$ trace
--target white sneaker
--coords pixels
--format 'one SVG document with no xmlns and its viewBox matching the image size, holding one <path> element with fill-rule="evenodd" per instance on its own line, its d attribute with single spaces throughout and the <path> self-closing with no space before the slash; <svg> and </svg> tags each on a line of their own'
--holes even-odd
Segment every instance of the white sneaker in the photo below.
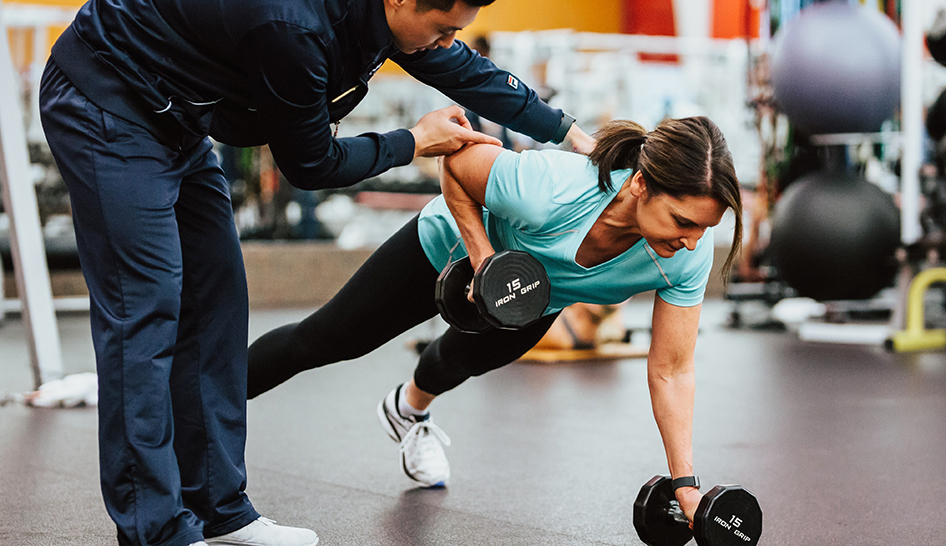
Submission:
<svg viewBox="0 0 946 546">
<path fill-rule="evenodd" d="M 227 534 L 205 539 L 206 546 L 216 545 L 221 546 L 316 546 L 320 540 L 313 530 L 276 525 L 274 521 L 264 517 L 261 517 L 255 521 L 237 530 Z"/>
<path fill-rule="evenodd" d="M 378 417 L 383 427 L 390 437 L 400 443 L 399 451 L 402 469 L 408 477 L 426 487 L 443 487 L 447 485 L 450 475 L 449 463 L 444 452 L 444 446 L 450 446 L 450 440 L 440 427 L 434 424 L 429 416 L 404 418 L 397 410 L 400 387 L 397 387 L 380 402 L 377 408 Z"/>
<path fill-rule="evenodd" d="M 201 541 L 190 544 L 189 546 L 208 546 L 206 542 L 202 541 Z"/>
</svg>

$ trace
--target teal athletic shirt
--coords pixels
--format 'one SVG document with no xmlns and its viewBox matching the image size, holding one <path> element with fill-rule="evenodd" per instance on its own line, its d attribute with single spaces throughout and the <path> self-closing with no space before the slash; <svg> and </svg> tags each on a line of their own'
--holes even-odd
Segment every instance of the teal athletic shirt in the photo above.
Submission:
<svg viewBox="0 0 946 546">
<path fill-rule="evenodd" d="M 713 228 L 708 229 L 693 251 L 682 249 L 669 258 L 661 258 L 642 238 L 621 255 L 593 267 L 584 267 L 575 262 L 576 252 L 591 227 L 633 171 L 627 170 L 611 172 L 615 191 L 602 192 L 598 189 L 597 170 L 586 156 L 558 150 L 535 150 L 518 153 L 506 150 L 496 158 L 488 177 L 485 200 L 484 221 L 490 241 L 497 252 L 505 249 L 527 251 L 544 265 L 551 283 L 551 300 L 544 314 L 551 314 L 577 302 L 600 304 L 618 304 L 641 292 L 653 290 L 666 302 L 679 307 L 692 307 L 702 302 L 713 259 Z M 424 207 L 420 214 L 418 224 L 420 243 L 433 266 L 441 271 L 450 261 L 465 257 L 467 252 L 456 223 L 440 195 Z"/>
</svg>

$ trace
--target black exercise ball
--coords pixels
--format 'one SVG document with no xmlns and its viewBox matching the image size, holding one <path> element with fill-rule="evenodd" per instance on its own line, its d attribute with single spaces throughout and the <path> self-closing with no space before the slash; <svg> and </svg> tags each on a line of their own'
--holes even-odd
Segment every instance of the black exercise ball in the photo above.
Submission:
<svg viewBox="0 0 946 546">
<path fill-rule="evenodd" d="M 935 60 L 941 65 L 946 66 L 946 9 L 941 8 L 938 12 L 936 17 L 929 32 L 926 36 L 926 46 L 932 57 Z"/>
<path fill-rule="evenodd" d="M 926 127 L 928 133 L 931 139 L 938 141 L 946 137 L 946 91 L 945 89 L 927 110 Z"/>
<path fill-rule="evenodd" d="M 900 101 L 900 34 L 893 22 L 875 9 L 835 1 L 810 5 L 776 34 L 771 59 L 771 78 L 776 101 L 788 117 L 799 129 L 809 134 L 870 132 L 879 131 L 884 121 L 892 117 Z"/>
<path fill-rule="evenodd" d="M 895 253 L 900 243 L 900 214 L 890 195 L 876 186 L 853 174 L 816 171 L 801 178 L 789 186 L 776 205 L 772 226 L 771 247 L 775 267 L 782 280 L 803 296 L 822 301 L 867 299 L 891 284 L 897 270 Z"/>
</svg>

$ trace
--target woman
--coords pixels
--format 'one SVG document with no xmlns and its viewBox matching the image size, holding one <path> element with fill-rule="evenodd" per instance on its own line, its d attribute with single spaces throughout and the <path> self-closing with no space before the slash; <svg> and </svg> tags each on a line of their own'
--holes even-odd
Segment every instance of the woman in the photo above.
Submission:
<svg viewBox="0 0 946 546">
<path fill-rule="evenodd" d="M 363 355 L 438 313 L 433 297 L 437 273 L 450 261 L 469 255 L 475 269 L 496 250 L 515 249 L 529 252 L 545 266 L 551 283 L 551 300 L 541 320 L 516 331 L 494 329 L 480 334 L 465 334 L 450 328 L 423 351 L 412 379 L 392 391 L 378 406 L 379 418 L 390 436 L 400 443 L 401 464 L 407 475 L 424 486 L 445 485 L 450 469 L 442 447 L 450 441 L 430 419 L 427 408 L 435 398 L 466 380 L 514 361 L 543 337 L 563 308 L 574 303 L 617 304 L 640 292 L 656 289 L 648 370 L 652 403 L 673 479 L 692 476 L 691 432 L 694 394 L 694 351 L 702 299 L 712 262 L 713 246 L 712 230 L 728 208 L 735 212 L 735 234 L 725 269 L 729 269 L 741 239 L 741 204 L 738 183 L 724 137 L 710 119 L 699 117 L 665 121 L 650 134 L 635 122 L 612 121 L 597 134 L 597 144 L 589 157 L 555 150 L 514 152 L 490 145 L 473 145 L 445 158 L 441 168 L 442 195 L 426 206 L 420 214 L 382 245 L 330 302 L 298 324 L 287 325 L 263 335 L 249 349 L 249 397 L 255 397 L 299 372 Z M 701 496 L 695 487 L 681 487 L 675 491 L 682 508 L 691 521 Z"/>
</svg>

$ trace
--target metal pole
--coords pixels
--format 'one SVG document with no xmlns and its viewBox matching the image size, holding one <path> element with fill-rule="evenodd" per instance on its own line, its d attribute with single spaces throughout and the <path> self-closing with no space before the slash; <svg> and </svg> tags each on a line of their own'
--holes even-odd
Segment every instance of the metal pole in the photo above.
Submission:
<svg viewBox="0 0 946 546">
<path fill-rule="evenodd" d="M 55 314 L 48 268 L 34 185 L 31 180 L 22 106 L 17 84 L 19 80 L 12 62 L 3 15 L 3 5 L 0 1 L 0 186 L 5 210 L 10 220 L 10 238 L 17 290 L 22 303 L 22 315 L 25 324 L 35 387 L 62 376 L 62 357 L 60 339 Z"/>
<path fill-rule="evenodd" d="M 5 317 L 6 310 L 3 304 L 5 300 L 4 279 L 4 269 L 3 271 L 4 263 L 1 255 L 0 257 L 0 327 L 3 324 Z"/>
<path fill-rule="evenodd" d="M 901 90 L 901 120 L 902 140 L 901 175 L 901 239 L 906 244 L 911 244 L 919 240 L 922 235 L 920 220 L 920 197 L 921 193 L 919 174 L 922 162 L 923 136 L 922 72 L 923 52 L 923 11 L 922 0 L 903 0 L 902 5 L 902 28 L 903 36 Z"/>
</svg>

